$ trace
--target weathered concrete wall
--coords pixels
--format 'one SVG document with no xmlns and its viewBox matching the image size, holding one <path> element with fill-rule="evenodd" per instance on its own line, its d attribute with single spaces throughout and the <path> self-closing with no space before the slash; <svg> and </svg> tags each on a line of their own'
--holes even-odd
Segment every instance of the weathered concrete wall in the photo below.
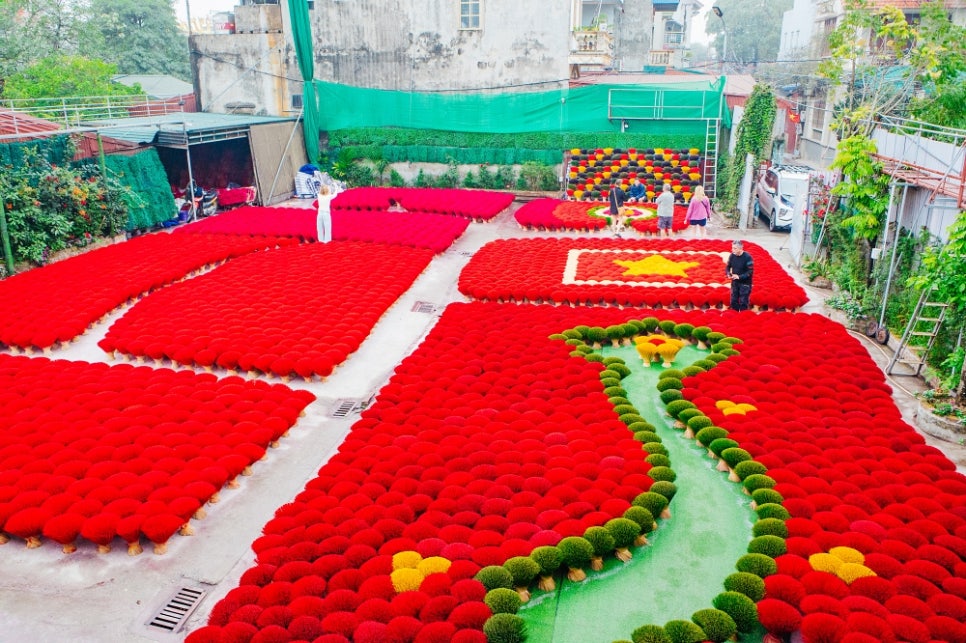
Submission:
<svg viewBox="0 0 966 643">
<path fill-rule="evenodd" d="M 618 57 L 617 66 L 620 71 L 631 72 L 641 72 L 645 65 L 649 64 L 651 49 L 661 49 L 663 43 L 659 42 L 652 46 L 653 19 L 653 4 L 651 0 L 628 0 L 624 5 L 624 11 L 620 26 L 620 32 L 617 36 Z"/>
<path fill-rule="evenodd" d="M 294 113 L 289 104 L 290 96 L 286 77 L 293 76 L 287 64 L 289 48 L 282 33 L 265 33 L 261 34 L 197 35 L 191 37 L 192 48 L 199 53 L 192 57 L 196 87 L 200 100 L 199 110 L 229 113 L 228 104 L 249 103 L 255 105 L 253 113 L 257 115 L 290 116 Z M 296 84 L 295 93 L 301 93 Z M 293 77 L 299 77 L 296 69 Z"/>
<path fill-rule="evenodd" d="M 459 3 L 451 0 L 353 0 L 349 2 L 317 2 L 310 13 L 316 44 L 315 72 L 318 79 L 359 86 L 398 90 L 473 89 L 561 81 L 570 77 L 568 68 L 570 16 L 567 10 L 551 11 L 544 0 L 488 0 L 482 4 L 481 28 L 477 30 L 460 30 Z M 288 30 L 288 13 L 282 13 Z"/>
</svg>

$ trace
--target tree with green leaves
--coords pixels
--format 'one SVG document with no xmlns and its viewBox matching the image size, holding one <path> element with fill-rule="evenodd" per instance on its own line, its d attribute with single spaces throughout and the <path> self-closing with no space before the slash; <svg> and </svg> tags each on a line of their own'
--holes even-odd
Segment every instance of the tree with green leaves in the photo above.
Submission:
<svg viewBox="0 0 966 643">
<path fill-rule="evenodd" d="M 835 119 L 833 126 L 839 131 L 840 139 L 846 139 L 856 134 L 868 136 L 874 126 L 874 120 L 884 115 L 907 117 L 914 97 L 924 83 L 936 89 L 939 79 L 957 86 L 959 72 L 966 68 L 963 55 L 965 30 L 951 24 L 941 1 L 935 0 L 921 4 L 921 20 L 918 25 L 909 23 L 900 9 L 890 5 L 880 5 L 869 0 L 846 0 L 846 10 L 843 18 L 828 38 L 831 55 L 819 65 L 818 72 L 834 88 L 839 88 L 842 97 L 835 105 Z M 942 89 L 955 89 L 941 84 Z"/>
<path fill-rule="evenodd" d="M 8 77 L 4 89 L 4 98 L 21 99 L 52 97 L 69 97 L 123 95 L 139 94 L 141 90 L 112 82 L 111 77 L 118 72 L 113 64 L 78 56 L 56 55 L 39 60 L 34 64 Z"/>
<path fill-rule="evenodd" d="M 727 39 L 726 63 L 743 66 L 763 61 L 776 60 L 779 51 L 782 21 L 784 12 L 792 8 L 793 0 L 716 0 L 713 4 L 720 9 L 722 14 L 720 18 L 713 12 L 708 12 L 706 20 L 705 32 L 713 37 L 711 43 L 720 56 L 725 51 L 725 39 Z"/>
<path fill-rule="evenodd" d="M 0 88 L 2 92 L 3 79 L 46 56 L 76 52 L 76 44 L 83 29 L 83 18 L 72 9 L 72 3 L 67 0 L 3 0 L 0 5 Z"/>
<path fill-rule="evenodd" d="M 90 0 L 86 14 L 87 36 L 79 44 L 79 51 L 90 57 L 99 57 L 116 65 L 119 73 L 132 74 L 168 74 L 184 79 L 190 78 L 187 37 L 179 31 L 172 3 L 168 0 Z"/>
</svg>

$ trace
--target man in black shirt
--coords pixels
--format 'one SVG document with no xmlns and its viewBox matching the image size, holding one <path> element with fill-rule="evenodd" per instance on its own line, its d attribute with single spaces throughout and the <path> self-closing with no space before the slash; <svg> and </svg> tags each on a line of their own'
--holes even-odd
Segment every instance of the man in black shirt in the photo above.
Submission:
<svg viewBox="0 0 966 643">
<path fill-rule="evenodd" d="M 615 180 L 611 185 L 608 196 L 609 202 L 609 210 L 612 228 L 619 238 L 623 222 L 622 219 L 622 208 L 627 199 L 627 195 L 620 186 L 620 182 Z"/>
<path fill-rule="evenodd" d="M 742 240 L 735 240 L 732 245 L 732 251 L 727 262 L 726 273 L 731 281 L 731 299 L 730 308 L 737 311 L 747 310 L 751 307 L 749 303 L 754 266 L 752 256 L 744 252 Z"/>
</svg>

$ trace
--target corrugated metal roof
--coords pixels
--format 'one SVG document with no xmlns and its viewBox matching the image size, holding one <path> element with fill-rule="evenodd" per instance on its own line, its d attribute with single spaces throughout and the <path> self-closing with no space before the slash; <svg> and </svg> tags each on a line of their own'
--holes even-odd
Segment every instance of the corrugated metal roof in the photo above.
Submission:
<svg viewBox="0 0 966 643">
<path fill-rule="evenodd" d="M 61 129 L 60 125 L 50 121 L 12 110 L 0 108 L 0 135 L 7 136 L 5 135 L 26 134 L 25 138 L 31 138 L 31 134 L 56 131 Z M 8 141 L 17 139 L 5 139 Z"/>
<path fill-rule="evenodd" d="M 266 123 L 291 121 L 295 118 L 287 118 L 233 114 L 220 114 L 200 112 L 186 112 L 144 117 L 117 119 L 110 121 L 99 121 L 85 122 L 84 126 L 103 128 L 103 133 L 117 139 L 143 144 L 154 142 L 160 130 L 182 134 L 186 130 L 190 138 L 208 132 L 241 128 Z"/>
<path fill-rule="evenodd" d="M 169 75 L 153 74 L 119 74 L 112 77 L 113 81 L 132 88 L 135 84 L 139 84 L 145 94 L 151 97 L 164 99 L 194 93 L 192 84 Z"/>
</svg>

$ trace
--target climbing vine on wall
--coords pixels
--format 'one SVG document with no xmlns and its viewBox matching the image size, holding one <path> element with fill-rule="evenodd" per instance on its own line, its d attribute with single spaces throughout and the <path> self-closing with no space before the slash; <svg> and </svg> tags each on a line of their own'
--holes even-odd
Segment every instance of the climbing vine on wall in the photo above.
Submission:
<svg viewBox="0 0 966 643">
<path fill-rule="evenodd" d="M 733 211 L 738 201 L 740 185 L 744 172 L 746 155 L 751 154 L 758 163 L 763 159 L 771 141 L 773 124 L 776 112 L 776 104 L 773 92 L 766 84 L 758 83 L 754 88 L 746 104 L 742 118 L 738 126 L 735 150 L 726 174 L 726 180 L 721 191 L 718 207 L 720 211 Z"/>
</svg>

